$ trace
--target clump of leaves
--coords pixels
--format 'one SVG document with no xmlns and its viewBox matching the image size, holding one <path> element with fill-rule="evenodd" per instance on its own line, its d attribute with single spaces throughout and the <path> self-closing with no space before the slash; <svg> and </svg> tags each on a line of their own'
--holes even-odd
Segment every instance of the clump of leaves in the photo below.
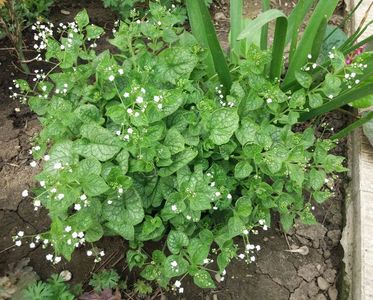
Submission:
<svg viewBox="0 0 373 300">
<path fill-rule="evenodd" d="M 26 258 L 15 264 L 9 265 L 9 269 L 3 277 L 0 277 L 0 299 L 12 299 L 16 300 L 18 299 L 22 299 L 22 291 L 25 287 L 34 282 L 38 279 L 38 276 L 28 264 L 31 259 Z"/>
<path fill-rule="evenodd" d="M 151 294 L 153 290 L 151 286 L 142 280 L 137 280 L 134 285 L 134 290 L 137 294 L 141 296 L 145 296 Z"/>
<path fill-rule="evenodd" d="M 80 12 L 59 39 L 46 35 L 46 59 L 54 62 L 59 67 L 40 80 L 32 90 L 23 80 L 17 82 L 32 111 L 39 115 L 43 128 L 35 142 L 33 153 L 35 160 L 44 159 L 42 172 L 37 175 L 42 187 L 35 190 L 34 205 L 48 208 L 51 221 L 51 230 L 40 235 L 41 240 L 47 240 L 53 244 L 55 253 L 69 260 L 76 247 L 85 242 L 96 242 L 106 235 L 118 235 L 129 242 L 127 261 L 130 268 L 139 268 L 144 279 L 166 286 L 174 279 L 189 274 L 197 286 L 204 288 L 214 288 L 215 284 L 205 266 L 211 262 L 210 256 L 213 248 L 219 274 L 225 274 L 225 269 L 233 258 L 238 257 L 248 262 L 254 261 L 257 249 L 250 242 L 250 235 L 258 233 L 258 227 L 265 229 L 271 224 L 271 213 L 278 212 L 285 230 L 290 229 L 297 217 L 307 224 L 316 223 L 311 208 L 314 202 L 323 203 L 333 194 L 325 184 L 331 174 L 345 171 L 344 158 L 330 154 L 336 142 L 317 137 L 312 126 L 303 131 L 293 129 L 303 114 L 328 102 L 327 97 L 337 97 L 349 82 L 343 74 L 362 74 L 362 66 L 347 66 L 337 52 L 324 81 L 316 82 L 307 70 L 314 67 L 311 61 L 295 73 L 298 88 L 282 90 L 280 81 L 268 77 L 266 65 L 270 63 L 272 52 L 251 44 L 247 47 L 244 59 L 235 59 L 237 65 L 224 80 L 228 85 L 223 87 L 217 76 L 209 76 L 210 70 L 205 63 L 210 55 L 182 25 L 185 18 L 182 9 L 171 12 L 159 3 L 150 2 L 148 14 L 142 19 L 122 22 L 110 43 L 118 49 L 115 54 L 105 51 L 98 53 L 91 47 L 103 32 L 102 28 L 90 24 L 86 11 Z M 90 282 L 98 290 L 115 287 L 119 279 L 110 272 L 97 275 Z M 167 241 L 163 250 L 155 250 L 148 256 L 143 248 L 146 241 L 159 241 L 163 238 Z M 244 254 L 237 255 L 236 237 L 241 238 L 246 250 Z M 179 281 L 175 286 L 181 289 Z"/>
<path fill-rule="evenodd" d="M 55 274 L 45 282 L 39 281 L 27 287 L 24 292 L 25 299 L 36 300 L 48 300 L 61 299 L 72 300 L 76 299 L 74 294 L 70 291 L 69 287 L 63 279 L 59 275 Z"/>
<path fill-rule="evenodd" d="M 54 0 L 22 0 L 24 1 L 16 0 L 8 0 L 4 1 L 0 1 L 0 38 L 7 36 L 15 49 L 21 65 L 26 73 L 30 73 L 26 63 L 24 63 L 25 59 L 23 51 L 23 37 L 22 32 L 26 26 L 33 22 L 38 18 L 40 18 L 47 13 Z"/>
<path fill-rule="evenodd" d="M 112 289 L 118 286 L 118 283 L 120 278 L 118 274 L 115 270 L 111 269 L 109 270 L 104 270 L 94 274 L 89 282 L 89 284 L 93 287 L 96 292 L 100 292 L 106 289 Z"/>
</svg>

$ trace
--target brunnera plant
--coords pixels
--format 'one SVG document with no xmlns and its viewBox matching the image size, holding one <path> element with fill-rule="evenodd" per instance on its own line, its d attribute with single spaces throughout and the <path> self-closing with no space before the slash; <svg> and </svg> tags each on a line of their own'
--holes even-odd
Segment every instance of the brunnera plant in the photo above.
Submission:
<svg viewBox="0 0 373 300">
<path fill-rule="evenodd" d="M 365 65 L 344 65 L 343 61 L 330 71 L 324 81 L 313 87 L 306 69 L 296 75 L 302 87 L 295 92 L 282 92 L 278 80 L 269 80 L 263 67 L 271 60 L 271 52 L 250 44 L 246 59 L 233 67 L 231 88 L 225 93 L 217 76 L 208 77 L 204 62 L 208 55 L 192 35 L 184 29 L 185 11 L 179 8 L 170 11 L 158 3 L 150 3 L 148 14 L 135 22 L 123 21 L 110 41 L 117 51 L 95 51 L 96 41 L 104 32 L 102 28 L 90 24 L 86 11 L 79 12 L 73 23 L 59 27 L 61 37 L 55 40 L 50 28 L 42 34 L 46 60 L 56 64 L 48 74 L 37 74 L 36 83 L 32 89 L 25 81 L 17 80 L 21 96 L 38 116 L 43 127 L 32 149 L 34 160 L 30 166 L 42 164 L 43 170 L 36 176 L 41 186 L 34 190 L 34 208 L 46 207 L 52 223 L 49 230 L 34 237 L 31 245 L 42 243 L 53 247 L 54 254 L 47 254 L 47 260 L 57 264 L 62 256 L 69 261 L 74 250 L 84 244 L 91 244 L 108 235 L 117 235 L 128 241 L 131 249 L 127 253 L 128 268 L 141 267 L 141 277 L 165 287 L 174 279 L 174 287 L 182 292 L 181 279 L 189 274 L 200 288 L 214 288 L 215 284 L 206 266 L 216 256 L 218 278 L 224 278 L 225 269 L 234 257 L 251 263 L 260 247 L 250 244 L 250 234 L 257 234 L 259 226 L 265 229 L 271 224 L 271 213 L 278 212 L 285 230 L 290 229 L 296 217 L 309 224 L 315 223 L 311 204 L 325 202 L 333 193 L 325 183 L 336 172 L 344 172 L 343 158 L 328 153 L 336 145 L 332 140 L 316 138 L 311 124 L 303 133 L 293 129 L 301 113 L 323 104 L 321 94 L 332 95 L 339 92 L 347 81 L 341 73 L 352 74 L 356 81 Z M 142 250 L 146 241 L 164 241 L 166 247 L 149 254 Z M 86 253 L 97 261 L 105 254 L 93 246 Z M 21 231 L 15 238 L 18 247 L 26 236 Z M 242 240 L 244 250 L 239 254 L 236 237 Z"/>
</svg>

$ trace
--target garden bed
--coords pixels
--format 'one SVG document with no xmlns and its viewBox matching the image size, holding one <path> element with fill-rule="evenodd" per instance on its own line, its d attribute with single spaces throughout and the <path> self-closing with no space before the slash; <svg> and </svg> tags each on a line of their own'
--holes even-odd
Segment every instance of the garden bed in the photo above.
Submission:
<svg viewBox="0 0 373 300">
<path fill-rule="evenodd" d="M 304 299 L 336 299 L 338 282 L 340 278 L 343 252 L 339 242 L 343 223 L 343 208 L 345 196 L 345 187 L 348 182 L 347 174 L 330 179 L 329 188 L 334 191 L 334 197 L 323 205 L 316 205 L 313 211 L 318 221 L 318 225 L 303 225 L 299 224 L 286 235 L 282 232 L 276 215 L 271 228 L 252 238 L 251 242 L 261 247 L 255 262 L 248 265 L 242 261 L 236 260 L 228 267 L 226 279 L 213 291 L 200 290 L 190 282 L 184 283 L 185 293 L 181 295 L 168 294 L 169 299 L 274 299 L 278 300 L 287 299 L 297 300 Z M 92 272 L 105 268 L 115 267 L 123 277 L 128 277 L 130 282 L 134 281 L 136 274 L 129 272 L 121 260 L 125 254 L 126 246 L 121 238 L 105 238 L 99 242 L 100 247 L 105 249 L 106 255 L 101 263 L 93 264 L 93 258 L 87 257 L 84 246 L 75 252 L 70 263 L 64 262 L 54 266 L 45 261 L 46 251 L 39 247 L 32 249 L 26 246 L 14 248 L 11 237 L 22 229 L 28 234 L 37 233 L 46 229 L 49 223 L 46 210 L 34 211 L 34 207 L 30 201 L 21 197 L 21 191 L 36 184 L 32 178 L 39 170 L 30 167 L 29 141 L 40 129 L 36 116 L 30 112 L 28 108 L 9 98 L 10 92 L 8 87 L 12 85 L 12 79 L 24 76 L 12 65 L 12 56 L 2 50 L 0 58 L 1 65 L 0 80 L 0 133 L 0 184 L 1 188 L 0 199 L 0 275 L 6 271 L 8 264 L 19 261 L 22 257 L 30 257 L 30 264 L 41 278 L 47 278 L 53 273 L 69 270 L 73 275 L 72 282 L 87 284 Z M 93 23 L 110 30 L 114 19 L 111 12 L 104 9 L 96 1 L 68 1 L 62 5 L 53 8 L 50 20 L 55 23 L 68 21 L 83 7 L 87 8 Z M 326 137 L 346 126 L 347 118 L 340 113 L 336 112 L 328 115 L 323 121 L 326 125 L 319 128 L 319 133 L 326 131 Z M 223 44 L 226 37 L 226 9 L 215 5 L 213 13 L 222 35 Z M 334 153 L 338 155 L 347 156 L 346 141 L 339 144 Z M 49 67 L 44 64 L 31 64 L 31 70 Z M 301 247 L 309 253 L 303 255 L 293 250 Z M 32 45 L 31 36 L 26 34 L 27 46 Z M 60 13 L 61 9 L 70 11 L 69 17 Z M 252 8 L 258 7 L 253 0 L 249 7 L 252 15 Z M 0 43 L 0 48 L 8 47 L 3 39 Z M 98 48 L 105 49 L 108 45 L 103 42 Z"/>
</svg>

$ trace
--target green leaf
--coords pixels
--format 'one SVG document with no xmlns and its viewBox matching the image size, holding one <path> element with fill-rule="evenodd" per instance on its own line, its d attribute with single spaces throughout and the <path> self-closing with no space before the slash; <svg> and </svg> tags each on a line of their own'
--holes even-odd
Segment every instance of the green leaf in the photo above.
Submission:
<svg viewBox="0 0 373 300">
<path fill-rule="evenodd" d="M 295 77 L 299 84 L 303 87 L 307 89 L 310 87 L 313 81 L 313 79 L 311 75 L 304 71 L 296 71 L 295 73 Z"/>
<path fill-rule="evenodd" d="M 294 214 L 288 213 L 290 214 L 281 214 L 280 217 L 281 224 L 285 232 L 288 232 L 292 227 L 294 223 L 294 218 L 295 218 Z"/>
<path fill-rule="evenodd" d="M 210 121 L 208 127 L 210 134 L 209 138 L 211 139 L 214 144 L 218 145 L 222 145 L 228 143 L 231 137 L 238 127 L 239 117 L 235 109 L 222 108 L 215 111 L 211 114 Z"/>
<path fill-rule="evenodd" d="M 246 178 L 252 173 L 253 169 L 250 162 L 246 161 L 241 161 L 237 163 L 234 170 L 234 174 L 235 178 L 239 179 L 243 179 Z"/>
<path fill-rule="evenodd" d="M 241 120 L 241 122 L 240 127 L 236 130 L 235 135 L 238 140 L 242 146 L 246 145 L 248 143 L 252 143 L 255 141 L 255 137 L 258 130 L 259 130 L 259 126 L 253 121 L 249 118 L 245 118 Z"/>
<path fill-rule="evenodd" d="M 302 89 L 295 91 L 291 97 L 289 104 L 289 107 L 292 108 L 302 108 L 304 105 L 306 101 L 305 91 Z"/>
<path fill-rule="evenodd" d="M 327 191 L 316 191 L 312 193 L 312 194 L 316 202 L 320 204 L 324 203 L 327 200 L 332 196 L 332 193 Z"/>
<path fill-rule="evenodd" d="M 81 127 L 80 132 L 83 138 L 87 140 L 79 140 L 74 143 L 74 150 L 79 154 L 87 158 L 96 158 L 101 161 L 105 161 L 110 159 L 116 154 L 120 151 L 122 144 L 118 137 L 114 136 L 110 131 L 98 125 L 90 123 L 92 124 L 85 124 Z"/>
<path fill-rule="evenodd" d="M 100 37 L 104 32 L 104 29 L 98 26 L 94 25 L 88 25 L 86 28 L 86 37 L 89 39 L 96 39 Z"/>
<path fill-rule="evenodd" d="M 185 259 L 180 256 L 176 255 L 173 255 L 169 256 L 164 260 L 162 264 L 164 275 L 169 278 L 180 276 L 187 272 L 189 264 Z"/>
<path fill-rule="evenodd" d="M 248 217 L 251 215 L 252 209 L 252 203 L 250 198 L 246 196 L 242 196 L 244 197 L 240 197 L 236 202 L 235 207 L 235 211 L 238 216 L 244 217 Z"/>
<path fill-rule="evenodd" d="M 99 240 L 103 237 L 104 231 L 102 227 L 99 223 L 96 223 L 88 229 L 85 233 L 85 240 L 90 243 L 91 243 L 95 242 Z"/>
<path fill-rule="evenodd" d="M 101 164 L 97 159 L 93 158 L 88 158 L 80 161 L 77 169 L 77 173 L 80 178 L 82 178 L 88 174 L 92 173 L 90 174 L 100 175 L 101 171 Z"/>
<path fill-rule="evenodd" d="M 133 241 L 135 237 L 134 230 L 134 226 L 132 225 L 121 222 L 121 223 L 112 222 L 108 222 L 104 225 L 107 227 L 112 230 L 126 240 Z"/>
<path fill-rule="evenodd" d="M 54 167 L 56 163 L 60 163 L 63 165 L 73 165 L 78 162 L 78 156 L 74 153 L 73 149 L 73 145 L 72 141 L 64 141 L 54 144 L 49 152 L 50 158 L 44 165 L 44 170 L 47 171 L 51 171 L 56 172 L 55 168 Z"/>
<path fill-rule="evenodd" d="M 86 9 L 84 9 L 77 14 L 74 19 L 76 23 L 77 23 L 81 31 L 86 25 L 90 24 L 89 23 L 89 17 L 87 12 Z"/>
<path fill-rule="evenodd" d="M 172 254 L 178 254 L 181 250 L 183 248 L 188 246 L 189 242 L 188 236 L 183 232 L 179 231 L 170 231 L 167 238 L 167 244 L 168 248 Z"/>
<path fill-rule="evenodd" d="M 109 190 L 109 187 L 101 176 L 95 174 L 89 173 L 84 176 L 81 180 L 81 184 L 84 191 L 88 196 L 97 196 L 102 194 Z"/>
<path fill-rule="evenodd" d="M 211 242 L 207 240 L 195 238 L 190 241 L 190 242 L 187 250 L 193 264 L 198 265 L 199 265 L 203 264 L 204 260 L 208 257 L 210 249 L 210 245 L 212 241 Z"/>
<path fill-rule="evenodd" d="M 325 77 L 325 79 L 322 88 L 324 94 L 328 97 L 333 96 L 333 97 L 337 96 L 340 92 L 341 88 L 341 81 L 338 76 L 331 74 L 328 73 Z"/>
<path fill-rule="evenodd" d="M 324 184 L 325 183 L 326 175 L 324 171 L 322 170 L 317 170 L 313 168 L 310 172 L 309 174 L 310 178 L 309 177 L 311 187 L 315 190 L 319 190 Z"/>
<path fill-rule="evenodd" d="M 168 48 L 161 52 L 158 57 L 157 70 L 157 75 L 161 80 L 169 82 L 175 84 L 180 78 L 184 78 L 188 79 L 191 73 L 197 65 L 198 61 L 198 57 L 194 54 L 187 48 L 175 47 L 171 47 L 173 48 Z"/>
<path fill-rule="evenodd" d="M 189 148 L 177 154 L 173 158 L 173 162 L 170 166 L 163 168 L 159 169 L 158 175 L 162 177 L 170 176 L 181 168 L 185 166 L 190 162 L 197 156 L 198 152 L 198 151 Z"/>
<path fill-rule="evenodd" d="M 215 288 L 216 286 L 212 279 L 210 275 L 207 271 L 203 270 L 199 270 L 193 277 L 193 282 L 198 286 L 201 288 Z"/>
<path fill-rule="evenodd" d="M 116 157 L 116 160 L 119 164 L 122 169 L 123 173 L 123 175 L 127 173 L 128 171 L 129 153 L 129 152 L 123 149 Z"/>
<path fill-rule="evenodd" d="M 164 141 L 164 145 L 170 149 L 171 154 L 175 154 L 180 152 L 184 150 L 185 146 L 184 148 L 185 141 L 184 138 L 179 131 L 175 128 L 172 128 L 168 130 L 166 137 Z"/>
<path fill-rule="evenodd" d="M 311 108 L 315 108 L 320 107 L 323 103 L 323 99 L 321 95 L 317 93 L 310 93 L 309 95 L 308 93 L 309 103 L 309 104 Z"/>
</svg>

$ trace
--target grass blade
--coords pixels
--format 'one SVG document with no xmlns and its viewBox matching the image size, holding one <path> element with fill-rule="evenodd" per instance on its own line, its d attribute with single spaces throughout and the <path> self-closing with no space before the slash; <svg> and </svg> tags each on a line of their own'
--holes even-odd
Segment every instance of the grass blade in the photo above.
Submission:
<svg viewBox="0 0 373 300">
<path fill-rule="evenodd" d="M 369 112 L 359 119 L 351 124 L 347 127 L 340 131 L 336 134 L 331 137 L 332 140 L 337 140 L 345 137 L 352 131 L 368 122 L 373 119 L 373 111 L 372 111 L 370 112 Z"/>
<path fill-rule="evenodd" d="M 316 37 L 313 43 L 311 53 L 313 62 L 314 61 L 316 61 L 320 54 L 320 51 L 324 41 L 324 38 L 327 26 L 327 20 L 325 17 L 322 21 L 318 30 L 319 34 Z"/>
<path fill-rule="evenodd" d="M 299 44 L 295 51 L 289 66 L 286 76 L 284 80 L 284 86 L 295 79 L 295 72 L 299 70 L 306 64 L 307 60 L 307 55 L 311 53 L 314 41 L 319 33 L 320 24 L 323 22 L 324 18 L 329 19 L 333 13 L 338 3 L 338 0 L 321 0 L 317 5 L 307 27 Z"/>
<path fill-rule="evenodd" d="M 230 18 L 231 34 L 230 38 L 231 58 L 233 62 L 238 63 L 238 58 L 240 54 L 241 42 L 237 40 L 237 38 L 242 29 L 243 25 L 243 18 L 242 20 L 243 14 L 243 1 L 241 0 L 231 0 L 230 3 Z"/>
<path fill-rule="evenodd" d="M 268 45 L 268 23 L 264 25 L 261 31 L 261 33 L 260 46 L 262 50 L 266 50 Z M 268 11 L 270 8 L 270 0 L 262 0 L 262 12 Z"/>
<path fill-rule="evenodd" d="M 198 41 L 206 48 L 207 48 L 211 56 L 210 60 L 206 62 L 211 72 L 211 60 L 213 64 L 213 67 L 218 75 L 219 78 L 224 87 L 225 93 L 227 93 L 230 89 L 232 84 L 232 80 L 230 74 L 227 62 L 217 37 L 208 9 L 203 0 L 186 0 L 186 5 L 190 23 L 192 28 L 192 31 Z"/>
<path fill-rule="evenodd" d="M 369 83 L 365 85 L 351 90 L 347 92 L 336 97 L 334 100 L 330 101 L 319 107 L 301 115 L 299 121 L 302 122 L 308 120 L 312 118 L 326 113 L 343 106 L 347 104 L 360 99 L 371 94 L 373 89 L 373 83 Z"/>
</svg>

